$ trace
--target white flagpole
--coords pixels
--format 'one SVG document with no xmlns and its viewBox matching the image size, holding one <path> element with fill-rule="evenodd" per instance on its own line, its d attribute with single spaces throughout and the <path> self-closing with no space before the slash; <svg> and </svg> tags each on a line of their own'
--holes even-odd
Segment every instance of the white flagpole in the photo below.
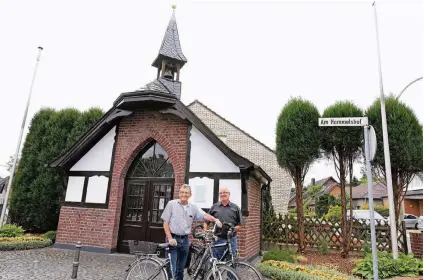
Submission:
<svg viewBox="0 0 424 280">
<path fill-rule="evenodd" d="M 11 173 L 8 182 L 6 193 L 4 200 L 4 204 L 2 210 L 0 218 L 0 228 L 2 227 L 5 222 L 4 220 L 7 207 L 8 200 L 15 172 L 17 160 L 19 153 L 23 135 L 24 130 L 28 111 L 29 106 L 33 87 L 39 62 L 41 57 L 41 53 L 43 49 L 42 47 L 38 47 L 39 51 L 38 53 L 37 60 L 33 76 L 29 94 L 26 105 L 26 107 L 23 119 L 19 138 L 14 157 Z"/>
<path fill-rule="evenodd" d="M 386 184 L 388 196 L 389 208 L 390 233 L 393 258 L 396 259 L 398 258 L 398 252 L 397 229 L 396 220 L 394 206 L 394 200 L 392 180 L 391 167 L 388 134 L 387 124 L 385 103 L 385 99 L 383 87 L 383 82 L 381 64 L 380 51 L 378 31 L 378 24 L 377 17 L 376 4 L 374 1 L 373 5 L 374 9 L 375 23 L 377 44 L 378 58 L 379 71 L 380 93 L 381 110 L 382 124 L 383 136 L 384 156 L 385 160 L 386 180 Z"/>
</svg>

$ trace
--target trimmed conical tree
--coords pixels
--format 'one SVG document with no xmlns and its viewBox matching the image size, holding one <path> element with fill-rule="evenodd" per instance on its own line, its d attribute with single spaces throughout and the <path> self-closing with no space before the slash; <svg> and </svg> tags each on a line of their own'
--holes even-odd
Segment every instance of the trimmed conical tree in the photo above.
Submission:
<svg viewBox="0 0 424 280">
<path fill-rule="evenodd" d="M 318 125 L 318 120 L 320 115 L 317 109 L 311 102 L 303 100 L 300 98 L 293 98 L 283 108 L 278 118 L 276 132 L 276 155 L 278 164 L 288 172 L 294 181 L 296 189 L 297 223 L 298 221 L 298 251 L 303 252 L 305 248 L 304 243 L 303 201 L 303 184 L 305 176 L 311 164 L 320 157 L 320 131 Z"/>
<path fill-rule="evenodd" d="M 347 174 L 352 174 L 353 162 L 360 154 L 362 143 L 363 127 L 348 127 L 336 126 L 334 127 L 322 127 L 323 138 L 322 139 L 322 147 L 328 157 L 333 160 L 337 176 L 339 177 L 341 189 L 341 207 L 342 211 L 341 216 L 341 223 L 343 244 L 341 253 L 342 257 L 347 257 L 349 252 L 350 236 L 348 228 L 347 221 L 346 183 Z M 336 117 L 362 117 L 363 113 L 362 110 L 351 102 L 346 101 L 342 102 L 338 102 L 324 110 L 323 117 L 327 118 Z M 350 186 L 350 215 L 352 218 L 352 186 Z"/>
<path fill-rule="evenodd" d="M 394 197 L 395 213 L 396 222 L 399 223 L 399 216 L 402 203 L 410 182 L 413 180 L 414 176 L 419 176 L 423 171 L 423 127 L 412 109 L 391 95 L 386 101 L 386 110 L 390 155 L 392 179 L 392 185 Z M 372 162 L 373 167 L 379 177 L 385 177 L 386 179 L 381 116 L 381 104 L 379 98 L 367 109 L 366 114 L 369 119 L 369 123 L 374 127 L 377 138 L 377 151 L 375 157 Z"/>
</svg>

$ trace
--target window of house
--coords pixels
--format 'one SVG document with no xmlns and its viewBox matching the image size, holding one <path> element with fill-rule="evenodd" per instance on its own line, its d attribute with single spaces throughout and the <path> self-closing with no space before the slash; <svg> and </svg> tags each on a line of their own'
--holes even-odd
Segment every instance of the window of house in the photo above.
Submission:
<svg viewBox="0 0 424 280">
<path fill-rule="evenodd" d="M 102 175 L 99 176 L 95 175 L 83 175 L 79 176 L 69 176 L 65 198 L 65 205 L 69 206 L 78 207 L 94 207 L 107 208 L 107 195 L 109 183 L 109 177 Z"/>
</svg>

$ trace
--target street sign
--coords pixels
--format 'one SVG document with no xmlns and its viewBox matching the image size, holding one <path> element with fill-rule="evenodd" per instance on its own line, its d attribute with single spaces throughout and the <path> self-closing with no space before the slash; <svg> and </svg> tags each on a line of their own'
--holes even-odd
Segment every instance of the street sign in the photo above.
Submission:
<svg viewBox="0 0 424 280">
<path fill-rule="evenodd" d="M 376 134 L 374 129 L 373 126 L 369 126 L 369 143 L 370 155 L 370 159 L 369 159 L 371 162 L 374 158 L 376 153 L 377 147 L 377 143 Z"/>
<path fill-rule="evenodd" d="M 347 117 L 345 118 L 319 118 L 319 126 L 367 126 L 368 124 L 368 118 L 366 117 Z"/>
</svg>

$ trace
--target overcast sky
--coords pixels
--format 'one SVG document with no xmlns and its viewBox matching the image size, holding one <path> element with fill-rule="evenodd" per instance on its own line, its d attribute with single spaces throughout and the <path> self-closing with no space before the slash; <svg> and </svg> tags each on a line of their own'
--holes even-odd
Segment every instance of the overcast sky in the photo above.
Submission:
<svg viewBox="0 0 424 280">
<path fill-rule="evenodd" d="M 291 96 L 300 96 L 313 102 L 321 112 L 328 106 L 339 100 L 351 100 L 365 110 L 380 93 L 373 1 L 305 2 L 270 2 L 235 1 L 228 3 L 221 1 L 90 1 L 84 0 L 62 1 L 37 1 L 1 0 L 0 5 L 0 110 L 1 137 L 0 165 L 4 164 L 15 151 L 39 45 L 44 48 L 36 79 L 27 122 L 27 127 L 34 113 L 44 106 L 59 109 L 70 107 L 86 110 L 95 105 L 107 111 L 120 93 L 136 90 L 156 77 L 156 69 L 150 66 L 156 56 L 172 12 L 171 4 L 177 3 L 176 15 L 182 49 L 188 60 L 181 73 L 183 103 L 188 104 L 196 98 L 224 117 L 269 146 L 275 148 L 275 123 L 282 108 Z M 384 88 L 385 93 L 398 93 L 411 81 L 423 75 L 424 49 L 423 1 L 378 1 L 377 7 Z M 401 99 L 413 109 L 423 123 L 423 80 L 409 87 Z M 306 179 L 335 176 L 334 167 L 324 162 L 314 164 Z M 0 166 L 0 177 L 9 174 Z M 359 177 L 359 166 L 355 172 Z"/>
</svg>

